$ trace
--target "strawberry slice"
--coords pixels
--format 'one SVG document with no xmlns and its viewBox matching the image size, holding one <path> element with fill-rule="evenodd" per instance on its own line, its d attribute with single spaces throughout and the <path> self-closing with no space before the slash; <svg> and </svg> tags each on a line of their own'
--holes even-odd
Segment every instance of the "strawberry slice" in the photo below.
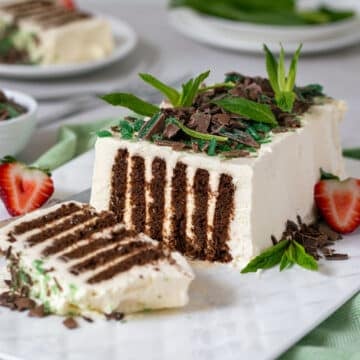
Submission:
<svg viewBox="0 0 360 360">
<path fill-rule="evenodd" d="M 24 164 L 19 162 L 12 158 L 6 156 L 0 163 L 0 197 L 4 203 L 9 213 L 13 216 L 19 216 L 41 207 L 50 197 L 54 191 L 54 186 L 51 177 L 45 172 L 39 169 L 29 167 Z"/>
<path fill-rule="evenodd" d="M 58 3 L 67 9 L 72 11 L 76 9 L 75 1 L 73 0 L 58 0 Z"/>
<path fill-rule="evenodd" d="M 322 178 L 315 186 L 315 201 L 318 208 L 324 219 L 333 230 L 343 234 L 350 233 L 357 229 L 360 224 L 360 179 L 351 178 L 341 181 L 336 176 L 332 176 L 331 174 L 322 172 Z"/>
</svg>

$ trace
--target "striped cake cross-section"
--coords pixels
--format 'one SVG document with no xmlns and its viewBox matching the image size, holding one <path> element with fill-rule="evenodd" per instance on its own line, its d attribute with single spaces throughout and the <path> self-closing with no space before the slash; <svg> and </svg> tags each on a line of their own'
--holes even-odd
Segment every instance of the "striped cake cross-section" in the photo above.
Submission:
<svg viewBox="0 0 360 360">
<path fill-rule="evenodd" d="M 131 146 L 117 148 L 113 160 L 106 163 L 110 170 L 110 175 L 106 182 L 103 170 L 95 169 L 92 204 L 100 210 L 109 209 L 115 213 L 120 222 L 137 233 L 144 233 L 165 244 L 171 249 L 176 250 L 193 259 L 226 262 L 230 262 L 232 258 L 228 245 L 230 238 L 231 224 L 234 218 L 235 202 L 235 186 L 231 175 L 224 173 L 217 173 L 206 167 L 195 167 L 182 159 L 171 161 L 161 154 L 160 147 L 155 156 L 134 151 Z M 109 187 L 102 187 L 102 199 L 100 204 L 95 194 L 98 190 L 95 179 L 102 172 L 102 185 L 109 183 Z"/>
<path fill-rule="evenodd" d="M 191 270 L 183 257 L 179 254 L 164 247 L 163 243 L 153 240 L 136 230 L 128 229 L 119 223 L 116 215 L 111 211 L 97 212 L 89 206 L 73 202 L 69 202 L 32 213 L 0 230 L 0 249 L 6 253 L 11 279 L 11 287 L 22 293 L 27 293 L 36 301 L 48 305 L 53 313 L 66 314 L 70 312 L 81 313 L 92 310 L 107 313 L 114 311 L 130 312 L 151 308 L 182 306 L 187 303 L 187 289 L 193 277 Z M 21 279 L 29 279 L 26 283 Z M 177 285 L 180 290 L 174 290 Z"/>
</svg>

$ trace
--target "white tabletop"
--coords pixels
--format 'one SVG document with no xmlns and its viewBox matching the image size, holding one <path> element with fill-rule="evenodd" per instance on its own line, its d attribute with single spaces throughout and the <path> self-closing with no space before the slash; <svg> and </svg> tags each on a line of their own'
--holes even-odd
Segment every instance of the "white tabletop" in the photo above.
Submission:
<svg viewBox="0 0 360 360">
<path fill-rule="evenodd" d="M 233 70 L 252 75 L 265 75 L 265 66 L 264 57 L 260 56 L 215 49 L 191 41 L 176 32 L 169 25 L 164 1 L 158 0 L 149 1 L 89 0 L 80 1 L 83 7 L 123 19 L 133 26 L 140 38 L 139 46 L 135 51 L 125 62 L 84 77 L 49 82 L 39 81 L 29 81 L 25 82 L 2 79 L 2 86 L 21 90 L 37 95 L 75 87 L 80 91 L 89 87 L 99 89 L 111 89 L 115 86 L 125 86 L 129 79 L 135 79 L 136 73 L 140 71 L 150 72 L 164 79 L 175 79 L 185 73 L 195 74 L 208 69 L 212 71 L 210 81 L 217 81 L 222 79 L 224 73 Z M 298 84 L 319 83 L 323 85 L 326 93 L 336 98 L 345 99 L 349 105 L 349 111 L 342 126 L 342 141 L 344 146 L 360 146 L 360 122 L 358 118 L 360 107 L 358 99 L 360 75 L 360 45 L 337 52 L 301 58 L 299 65 Z M 45 129 L 38 130 L 27 148 L 19 157 L 25 161 L 31 162 L 56 141 L 56 131 L 60 124 Z M 63 120 L 69 122 L 88 121 L 118 114 L 119 109 L 104 106 L 100 103 L 99 108 L 82 116 Z M 39 121 L 44 122 L 66 104 L 61 102 L 42 102 Z M 0 210 L 0 217 L 4 217 L 4 212 Z"/>
</svg>

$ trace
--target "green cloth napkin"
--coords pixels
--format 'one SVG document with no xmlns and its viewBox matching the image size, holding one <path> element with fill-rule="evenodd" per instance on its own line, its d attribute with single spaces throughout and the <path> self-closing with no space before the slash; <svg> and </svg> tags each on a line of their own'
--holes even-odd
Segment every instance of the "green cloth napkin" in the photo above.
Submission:
<svg viewBox="0 0 360 360">
<path fill-rule="evenodd" d="M 52 171 L 76 157 L 93 148 L 96 138 L 96 132 L 102 129 L 110 127 L 119 123 L 119 119 L 105 119 L 90 123 L 65 125 L 60 128 L 57 139 L 57 143 L 39 158 L 33 165 L 34 166 Z"/>
<path fill-rule="evenodd" d="M 281 360 L 327 360 L 331 359 L 342 360 L 351 360 L 360 359 L 360 293 L 347 303 L 334 314 L 304 338 L 284 355 L 281 358 Z M 60 128 L 57 143 L 37 160 L 33 165 L 46 169 L 53 170 L 92 148 L 96 139 L 96 132 L 100 130 L 114 125 L 118 123 L 119 119 L 106 119 L 84 124 L 66 125 Z M 358 153 L 358 149 L 352 149 L 352 153 L 343 155 L 351 155 L 355 158 Z"/>
<path fill-rule="evenodd" d="M 279 359 L 284 360 L 313 360 L 351 360 L 360 359 L 360 293 L 349 301 L 319 326 L 305 337 L 284 355 Z"/>
</svg>

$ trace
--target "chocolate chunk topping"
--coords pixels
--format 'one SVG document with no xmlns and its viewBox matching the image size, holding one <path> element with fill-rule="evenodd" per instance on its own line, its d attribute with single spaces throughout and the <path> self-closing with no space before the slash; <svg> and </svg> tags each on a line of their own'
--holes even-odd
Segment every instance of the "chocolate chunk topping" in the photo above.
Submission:
<svg viewBox="0 0 360 360">
<path fill-rule="evenodd" d="M 211 119 L 211 115 L 203 112 L 198 111 L 191 115 L 190 120 L 187 124 L 188 127 L 195 129 L 195 130 L 200 132 L 205 133 L 207 132 L 210 124 Z"/>
</svg>

